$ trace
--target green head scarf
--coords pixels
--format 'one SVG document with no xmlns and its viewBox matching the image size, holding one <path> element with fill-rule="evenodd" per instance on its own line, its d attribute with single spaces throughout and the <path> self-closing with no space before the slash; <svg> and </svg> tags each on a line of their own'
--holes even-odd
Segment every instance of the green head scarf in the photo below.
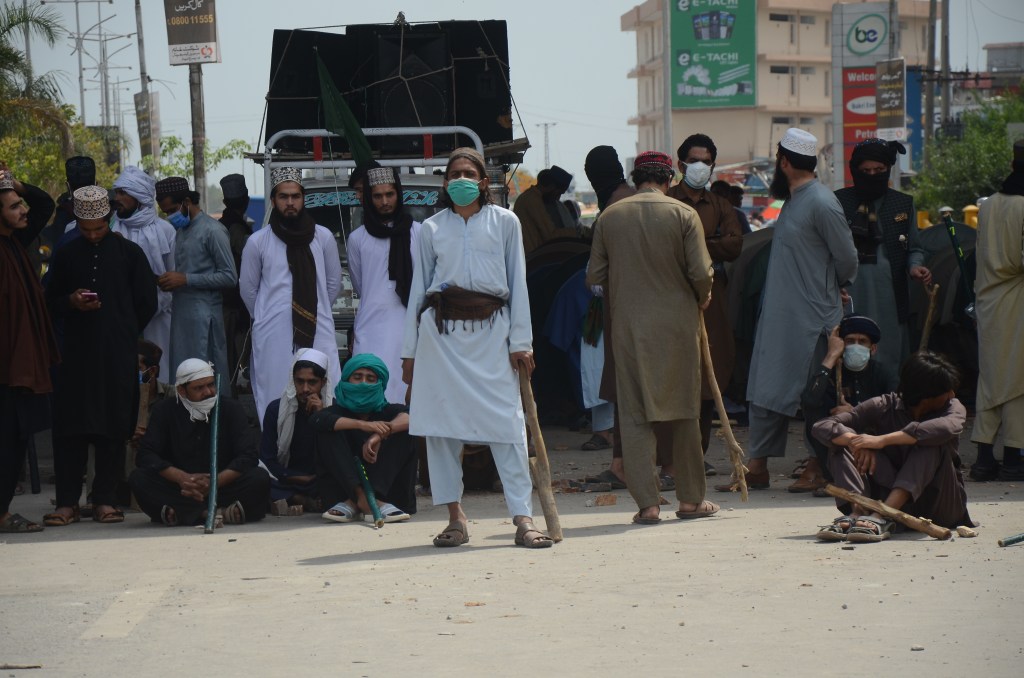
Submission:
<svg viewBox="0 0 1024 678">
<path fill-rule="evenodd" d="M 368 353 L 354 355 L 346 362 L 341 375 L 341 380 L 335 390 L 335 397 L 337 402 L 341 407 L 357 413 L 377 412 L 382 410 L 389 404 L 384 394 L 389 378 L 389 372 L 384 362 L 374 354 Z M 364 383 L 355 384 L 348 381 L 352 374 L 359 368 L 367 368 L 376 373 L 379 379 L 376 384 Z"/>
</svg>

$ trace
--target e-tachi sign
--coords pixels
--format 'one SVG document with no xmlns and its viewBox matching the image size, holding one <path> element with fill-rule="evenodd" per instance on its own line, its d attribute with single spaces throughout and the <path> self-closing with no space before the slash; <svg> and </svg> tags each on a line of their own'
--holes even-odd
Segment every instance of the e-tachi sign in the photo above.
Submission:
<svg viewBox="0 0 1024 678">
<path fill-rule="evenodd" d="M 202 63 L 217 63 L 221 61 L 218 46 L 215 13 L 215 0 L 164 0 L 170 61 L 170 65 L 182 65 Z"/>
<path fill-rule="evenodd" d="M 671 0 L 671 83 L 672 107 L 679 109 L 742 107 L 755 105 L 756 69 L 756 3 L 749 0 Z"/>
</svg>

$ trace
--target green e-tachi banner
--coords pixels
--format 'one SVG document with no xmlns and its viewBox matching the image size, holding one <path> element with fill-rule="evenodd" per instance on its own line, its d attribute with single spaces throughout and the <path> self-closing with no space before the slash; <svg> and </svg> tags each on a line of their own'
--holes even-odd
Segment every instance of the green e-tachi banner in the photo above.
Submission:
<svg viewBox="0 0 1024 678">
<path fill-rule="evenodd" d="M 671 9 L 671 82 L 672 108 L 689 109 L 739 107 L 754 107 L 756 102 L 756 3 L 751 0 L 669 0 Z"/>
</svg>

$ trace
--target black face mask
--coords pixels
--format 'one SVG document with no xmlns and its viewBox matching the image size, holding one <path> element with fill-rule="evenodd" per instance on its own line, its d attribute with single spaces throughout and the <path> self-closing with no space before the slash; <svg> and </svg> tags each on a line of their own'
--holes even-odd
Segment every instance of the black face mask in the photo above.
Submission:
<svg viewBox="0 0 1024 678">
<path fill-rule="evenodd" d="M 788 178 L 781 169 L 781 159 L 777 159 L 775 172 L 769 188 L 769 192 L 772 197 L 779 200 L 787 200 L 791 197 L 789 181 Z"/>
<path fill-rule="evenodd" d="M 856 193 L 859 199 L 863 202 L 873 202 L 884 195 L 888 189 L 889 173 L 867 174 L 857 169 L 853 169 L 851 172 Z"/>
</svg>

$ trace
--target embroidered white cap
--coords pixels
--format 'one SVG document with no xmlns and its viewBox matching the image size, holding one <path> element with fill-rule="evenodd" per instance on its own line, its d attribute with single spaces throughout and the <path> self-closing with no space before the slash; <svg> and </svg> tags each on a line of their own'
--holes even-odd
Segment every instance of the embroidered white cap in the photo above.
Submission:
<svg viewBox="0 0 1024 678">
<path fill-rule="evenodd" d="M 797 128 L 789 128 L 780 143 L 781 147 L 798 154 L 812 157 L 816 157 L 817 153 L 816 149 L 817 143 L 816 137 L 807 131 Z"/>
<path fill-rule="evenodd" d="M 288 181 L 292 181 L 301 185 L 302 173 L 300 169 L 289 167 L 281 167 L 273 170 L 271 174 L 271 187 L 273 188 L 282 183 Z"/>
<path fill-rule="evenodd" d="M 107 216 L 111 210 L 110 200 L 107 190 L 99 186 L 86 186 L 73 191 L 73 211 L 77 219 L 101 219 Z"/>
</svg>

